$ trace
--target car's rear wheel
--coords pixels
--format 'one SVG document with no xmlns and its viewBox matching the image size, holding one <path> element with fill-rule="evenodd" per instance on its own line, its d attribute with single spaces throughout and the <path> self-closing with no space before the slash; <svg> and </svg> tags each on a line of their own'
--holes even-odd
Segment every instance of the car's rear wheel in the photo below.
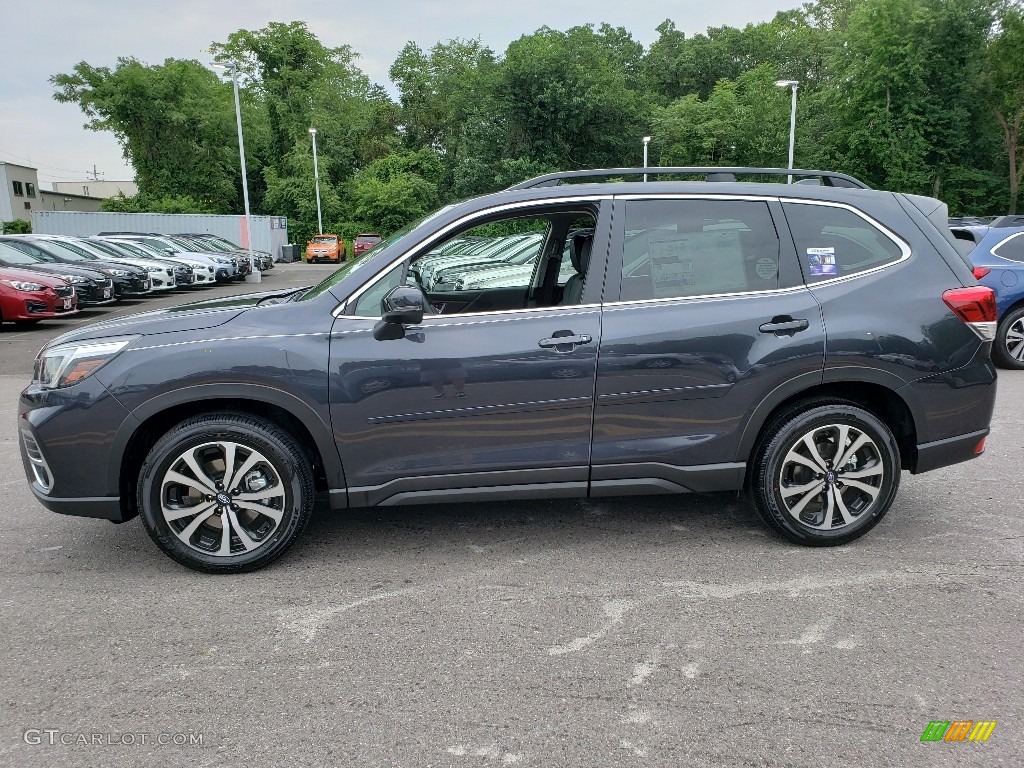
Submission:
<svg viewBox="0 0 1024 768">
<path fill-rule="evenodd" d="M 992 352 L 993 360 L 1002 368 L 1024 370 L 1024 306 L 1013 311 L 1008 313 L 999 324 Z"/>
<path fill-rule="evenodd" d="M 174 560 L 193 569 L 207 572 L 232 573 L 256 570 L 279 558 L 294 542 L 310 519 L 314 501 L 311 463 L 293 437 L 277 425 L 249 415 L 222 413 L 196 417 L 178 424 L 153 446 L 141 470 L 138 486 L 138 504 L 144 524 L 153 541 Z"/>
<path fill-rule="evenodd" d="M 871 413 L 849 402 L 820 399 L 801 403 L 781 414 L 766 426 L 753 461 L 750 487 L 756 507 L 766 522 L 788 539 L 807 546 L 831 546 L 843 544 L 862 536 L 880 521 L 894 500 L 900 482 L 900 455 L 895 439 L 886 425 Z"/>
</svg>

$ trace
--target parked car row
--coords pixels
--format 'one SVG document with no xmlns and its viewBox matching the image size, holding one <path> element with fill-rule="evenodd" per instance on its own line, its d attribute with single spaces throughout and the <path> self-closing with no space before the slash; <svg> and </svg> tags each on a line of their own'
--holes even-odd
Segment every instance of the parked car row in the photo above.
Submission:
<svg viewBox="0 0 1024 768">
<path fill-rule="evenodd" d="M 243 278 L 250 270 L 247 254 L 241 256 L 238 247 L 228 242 L 197 235 L 168 236 L 125 233 L 110 233 L 86 238 L 43 234 L 0 236 L 0 322 L 30 323 L 75 313 L 82 307 L 110 304 L 125 298 L 134 298 L 176 289 L 198 287 Z"/>
</svg>

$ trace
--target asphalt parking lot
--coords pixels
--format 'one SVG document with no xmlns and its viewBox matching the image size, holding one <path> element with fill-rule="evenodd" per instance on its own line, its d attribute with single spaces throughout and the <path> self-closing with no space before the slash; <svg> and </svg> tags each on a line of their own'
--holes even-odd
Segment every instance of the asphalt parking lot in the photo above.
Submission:
<svg viewBox="0 0 1024 768">
<path fill-rule="evenodd" d="M 1024 374 L 1003 372 L 988 451 L 976 461 L 920 476 L 904 475 L 900 495 L 886 519 L 866 537 L 846 547 L 809 551 L 769 534 L 749 504 L 731 495 L 406 507 L 319 514 L 285 559 L 255 574 L 211 578 L 178 566 L 153 547 L 137 519 L 123 526 L 50 514 L 33 500 L 23 476 L 15 432 L 16 402 L 38 347 L 68 326 L 110 314 L 108 310 L 0 335 L 0 765 L 21 766 L 585 766 L 1018 766 L 1024 764 L 1022 673 L 1024 531 L 1021 524 Z M 113 309 L 121 314 L 214 295 L 313 283 L 331 267 L 279 264 L 260 286 L 240 284 L 145 300 Z M 986 743 L 921 743 L 930 720 L 998 721 Z"/>
</svg>

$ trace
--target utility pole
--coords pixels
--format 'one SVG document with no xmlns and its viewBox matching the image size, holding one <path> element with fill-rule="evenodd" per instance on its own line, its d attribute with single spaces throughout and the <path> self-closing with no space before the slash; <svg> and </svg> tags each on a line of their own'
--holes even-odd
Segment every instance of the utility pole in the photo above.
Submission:
<svg viewBox="0 0 1024 768">
<path fill-rule="evenodd" d="M 98 172 L 96 164 L 94 164 L 92 174 L 92 181 L 100 181 L 100 175 Z M 89 173 L 87 170 L 86 174 L 89 175 Z"/>
</svg>

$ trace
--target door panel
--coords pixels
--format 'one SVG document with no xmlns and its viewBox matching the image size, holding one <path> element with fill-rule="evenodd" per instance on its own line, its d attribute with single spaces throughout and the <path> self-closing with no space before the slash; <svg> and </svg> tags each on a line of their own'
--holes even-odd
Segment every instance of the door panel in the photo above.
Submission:
<svg viewBox="0 0 1024 768">
<path fill-rule="evenodd" d="M 810 385 L 821 380 L 824 358 L 825 332 L 819 304 L 803 284 L 794 285 L 793 275 L 800 274 L 794 249 L 777 232 L 784 226 L 775 201 L 708 196 L 704 199 L 664 196 L 659 199 L 616 200 L 608 269 L 610 298 L 604 309 L 596 395 L 592 480 L 599 484 L 642 478 L 668 481 L 673 489 L 715 490 L 684 468 L 697 468 L 727 489 L 742 479 L 741 434 L 752 412 L 777 388 L 802 376 Z"/>
<path fill-rule="evenodd" d="M 449 488 L 540 483 L 579 483 L 572 495 L 586 495 L 597 353 L 600 337 L 600 311 L 593 307 L 553 307 L 490 314 L 429 316 L 399 341 L 376 341 L 372 335 L 373 320 L 344 316 L 336 319 L 331 340 L 330 393 L 333 430 L 346 471 L 352 505 L 384 503 L 403 492 Z M 541 341 L 564 337 L 590 337 L 552 346 L 540 346 Z M 439 484 L 438 475 L 452 476 Z"/>
<path fill-rule="evenodd" d="M 778 385 L 806 373 L 821 375 L 825 334 L 818 304 L 805 288 L 771 294 L 610 306 L 605 309 L 597 387 L 593 464 L 655 462 L 675 466 L 703 465 L 736 461 L 738 441 L 750 412 Z M 780 316 L 807 320 L 808 328 L 795 332 L 761 332 L 760 326 Z"/>
</svg>

